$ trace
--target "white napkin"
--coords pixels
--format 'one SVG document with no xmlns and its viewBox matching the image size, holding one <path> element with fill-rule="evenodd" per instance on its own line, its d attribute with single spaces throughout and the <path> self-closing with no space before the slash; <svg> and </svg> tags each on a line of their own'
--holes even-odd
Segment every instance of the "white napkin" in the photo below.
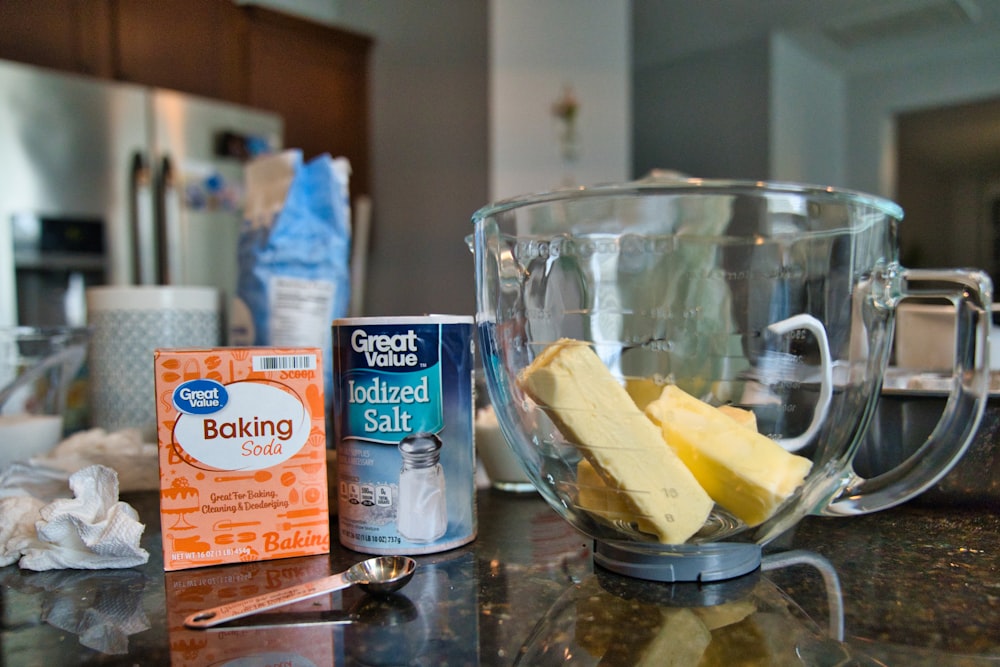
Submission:
<svg viewBox="0 0 1000 667">
<path fill-rule="evenodd" d="M 68 485 L 73 497 L 47 498 L 38 490 L 46 486 L 41 482 L 50 482 L 54 471 L 15 465 L 14 475 L 5 470 L 0 480 L 0 566 L 18 561 L 21 568 L 37 571 L 66 568 L 83 569 L 126 568 L 146 563 L 150 554 L 138 545 L 145 526 L 138 521 L 138 514 L 131 506 L 118 500 L 118 477 L 114 470 L 102 465 L 94 465 L 82 469 L 69 476 Z"/>
<path fill-rule="evenodd" d="M 19 560 L 22 555 L 20 549 L 13 546 L 29 540 L 35 535 L 34 521 L 40 517 L 40 511 L 45 502 L 30 496 L 11 496 L 0 499 L 0 567 L 9 565 Z"/>
</svg>

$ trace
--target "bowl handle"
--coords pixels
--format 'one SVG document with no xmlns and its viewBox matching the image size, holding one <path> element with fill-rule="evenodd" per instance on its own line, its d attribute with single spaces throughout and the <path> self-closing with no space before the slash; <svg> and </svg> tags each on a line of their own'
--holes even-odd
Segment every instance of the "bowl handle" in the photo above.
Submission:
<svg viewBox="0 0 1000 667">
<path fill-rule="evenodd" d="M 800 314 L 770 325 L 767 330 L 779 335 L 798 330 L 807 330 L 815 337 L 819 347 L 821 372 L 819 397 L 809 426 L 803 433 L 795 437 L 775 440 L 786 450 L 792 452 L 798 451 L 811 442 L 813 437 L 825 422 L 832 396 L 832 367 L 829 343 L 826 331 L 822 323 L 814 317 L 806 314 Z"/>
<path fill-rule="evenodd" d="M 936 297 L 949 299 L 956 308 L 956 352 L 954 361 L 952 387 L 943 413 L 937 425 L 919 449 L 892 470 L 867 480 L 850 471 L 846 487 L 836 500 L 817 513 L 827 515 L 859 515 L 890 508 L 912 499 L 934 485 L 958 463 L 975 435 L 988 398 L 990 374 L 989 348 L 992 302 L 992 284 L 988 275 L 981 271 L 904 269 L 899 272 L 899 290 L 890 306 L 894 309 L 900 300 L 907 297 Z M 928 287 L 919 288 L 922 282 Z"/>
</svg>

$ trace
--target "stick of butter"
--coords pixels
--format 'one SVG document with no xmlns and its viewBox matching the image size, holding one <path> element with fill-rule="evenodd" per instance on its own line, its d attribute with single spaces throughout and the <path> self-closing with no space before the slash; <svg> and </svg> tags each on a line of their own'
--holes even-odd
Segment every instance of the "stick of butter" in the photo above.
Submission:
<svg viewBox="0 0 1000 667">
<path fill-rule="evenodd" d="M 566 438 L 572 440 L 608 486 L 623 492 L 621 496 L 632 506 L 636 520 L 652 528 L 661 542 L 671 544 L 684 543 L 701 528 L 713 506 L 713 501 L 673 451 L 665 446 L 659 429 L 646 417 L 589 346 L 579 341 L 562 339 L 546 347 L 518 377 L 519 385 L 552 419 Z"/>
<path fill-rule="evenodd" d="M 657 532 L 640 517 L 636 516 L 634 510 L 623 497 L 624 492 L 608 487 L 588 460 L 584 459 L 577 464 L 577 502 L 580 507 L 610 523 L 620 522 L 635 523 L 640 530 L 650 533 Z M 724 404 L 717 409 L 735 420 L 742 426 L 756 431 L 756 417 L 752 411 Z M 635 402 L 636 396 L 627 383 L 626 389 Z M 658 385 L 656 393 L 656 399 L 661 394 L 663 385 Z M 644 404 L 652 402 L 652 398 Z"/>
<path fill-rule="evenodd" d="M 634 523 L 640 531 L 653 534 L 658 532 L 655 526 L 637 514 L 625 491 L 610 487 L 603 480 L 589 460 L 583 459 L 577 464 L 577 506 L 601 518 L 609 523 L 621 522 L 627 524 Z"/>
<path fill-rule="evenodd" d="M 693 397 L 674 385 L 668 385 L 657 400 L 647 405 L 646 414 L 661 427 L 664 439 L 715 501 L 750 527 L 756 526 L 768 519 L 782 502 L 802 484 L 812 465 L 809 459 L 789 453 L 775 442 L 740 423 L 720 410 Z"/>
</svg>

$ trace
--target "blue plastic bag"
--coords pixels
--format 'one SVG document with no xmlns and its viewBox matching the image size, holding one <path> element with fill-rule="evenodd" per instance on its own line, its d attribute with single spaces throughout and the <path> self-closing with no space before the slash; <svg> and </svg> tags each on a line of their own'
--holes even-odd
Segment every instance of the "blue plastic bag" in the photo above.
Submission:
<svg viewBox="0 0 1000 667">
<path fill-rule="evenodd" d="M 349 163 L 343 158 L 334 159 L 325 153 L 304 164 L 300 150 L 257 159 L 248 165 L 246 206 L 238 246 L 239 273 L 230 328 L 230 342 L 234 345 L 317 347 L 323 350 L 324 380 L 327 398 L 332 394 L 331 321 L 346 315 L 350 296 L 350 212 L 348 196 Z"/>
</svg>

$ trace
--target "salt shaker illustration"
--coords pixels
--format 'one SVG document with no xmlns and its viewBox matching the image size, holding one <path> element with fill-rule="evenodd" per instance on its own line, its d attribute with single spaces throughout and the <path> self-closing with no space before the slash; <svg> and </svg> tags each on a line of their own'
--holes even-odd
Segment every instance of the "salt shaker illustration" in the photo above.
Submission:
<svg viewBox="0 0 1000 667">
<path fill-rule="evenodd" d="M 447 515 L 444 474 L 439 460 L 442 443 L 439 437 L 432 433 L 416 433 L 403 438 L 398 447 L 403 460 L 399 480 L 399 508 L 397 518 L 397 529 L 400 535 L 414 542 L 427 542 L 435 540 L 444 535 L 447 527 Z"/>
</svg>

